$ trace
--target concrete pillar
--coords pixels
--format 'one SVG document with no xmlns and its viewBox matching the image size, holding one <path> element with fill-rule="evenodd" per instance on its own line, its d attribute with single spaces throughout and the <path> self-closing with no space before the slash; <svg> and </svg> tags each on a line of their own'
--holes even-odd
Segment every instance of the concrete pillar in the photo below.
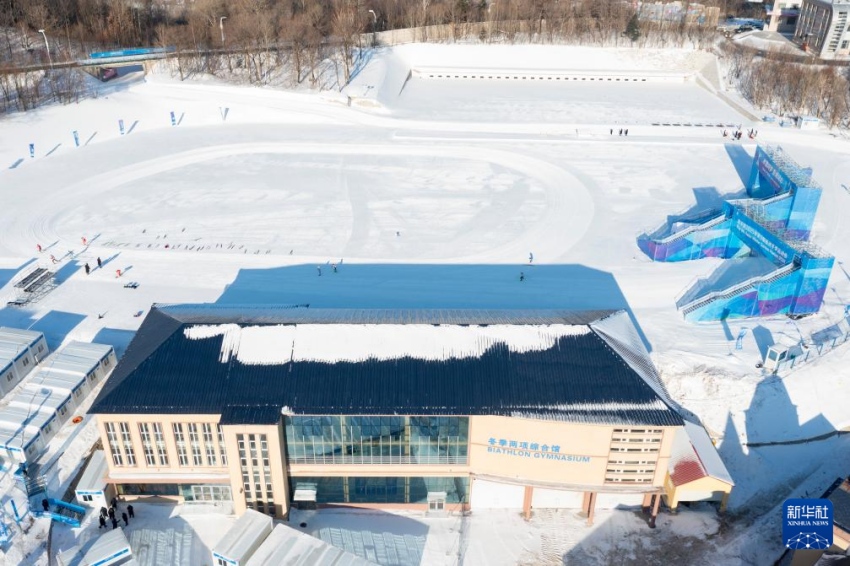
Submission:
<svg viewBox="0 0 850 566">
<path fill-rule="evenodd" d="M 730 493 L 725 493 L 722 498 L 721 501 L 719 509 L 720 514 L 725 513 Z"/>
<path fill-rule="evenodd" d="M 523 511 L 523 516 L 526 521 L 530 520 L 531 516 L 532 501 L 533 493 L 533 486 L 525 486 L 524 490 Z"/>
</svg>

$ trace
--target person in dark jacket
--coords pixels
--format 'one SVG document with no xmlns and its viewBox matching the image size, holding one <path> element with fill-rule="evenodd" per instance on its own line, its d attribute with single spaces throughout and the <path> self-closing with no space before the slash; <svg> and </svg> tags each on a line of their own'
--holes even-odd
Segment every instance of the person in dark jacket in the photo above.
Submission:
<svg viewBox="0 0 850 566">
<path fill-rule="evenodd" d="M 132 505 L 128 505 L 127 507 L 127 511 L 128 513 L 130 518 L 134 518 L 135 517 L 134 513 L 134 509 Z"/>
<path fill-rule="evenodd" d="M 49 510 L 49 502 L 46 498 L 42 500 L 42 505 L 44 512 L 48 512 Z"/>
<path fill-rule="evenodd" d="M 110 519 L 114 519 L 115 517 L 115 511 L 114 507 L 110 507 L 108 511 L 108 516 Z"/>
<path fill-rule="evenodd" d="M 123 512 L 121 516 L 123 521 L 124 521 L 125 526 L 128 526 L 129 520 L 128 521 L 128 516 L 126 512 Z"/>
<path fill-rule="evenodd" d="M 112 520 L 113 530 L 116 529 L 117 529 L 119 524 L 117 519 L 113 517 Z"/>
<path fill-rule="evenodd" d="M 100 515 L 99 518 L 99 529 L 108 527 L 107 526 L 106 519 L 103 515 Z"/>
</svg>

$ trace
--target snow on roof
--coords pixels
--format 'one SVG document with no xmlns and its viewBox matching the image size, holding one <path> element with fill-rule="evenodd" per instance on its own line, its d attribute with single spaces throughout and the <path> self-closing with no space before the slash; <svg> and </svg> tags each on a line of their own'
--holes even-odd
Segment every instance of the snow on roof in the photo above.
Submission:
<svg viewBox="0 0 850 566">
<path fill-rule="evenodd" d="M 70 400 L 70 394 L 68 391 L 28 386 L 15 395 L 10 402 L 9 406 L 17 407 L 36 412 L 34 411 L 50 414 L 55 413 L 57 409 Z"/>
<path fill-rule="evenodd" d="M 319 539 L 282 524 L 278 524 L 247 562 L 245 566 L 338 566 L 342 565 L 359 566 L 369 566 L 375 564 L 355 555 L 333 546 Z"/>
<path fill-rule="evenodd" d="M 112 564 L 122 557 L 132 557 L 132 551 L 129 543 L 122 529 L 113 529 L 91 538 L 81 546 L 75 546 L 59 554 L 58 559 L 61 566 L 88 566 L 98 564 Z M 132 559 L 128 562 L 120 562 L 126 565 L 137 563 Z"/>
<path fill-rule="evenodd" d="M 219 542 L 213 547 L 212 551 L 220 556 L 241 562 L 259 542 L 266 538 L 272 530 L 273 524 L 272 518 L 249 508 L 233 525 Z"/>
<path fill-rule="evenodd" d="M 92 455 L 86 468 L 76 486 L 76 491 L 85 491 L 100 490 L 104 488 L 105 484 L 105 480 L 108 470 L 107 461 L 103 450 L 96 450 Z"/>
<path fill-rule="evenodd" d="M 524 325 L 509 325 L 465 326 L 422 324 L 316 324 L 245 326 L 234 324 L 188 326 L 183 331 L 188 339 L 204 339 L 223 335 L 220 362 L 228 363 L 233 355 L 240 362 L 247 365 L 277 365 L 293 361 L 314 361 L 321 362 L 362 361 L 366 359 L 389 360 L 407 357 L 425 360 L 443 360 L 479 357 L 489 348 L 498 343 L 507 345 L 512 353 L 549 350 L 561 337 L 587 334 L 591 331 L 585 326 L 559 324 L 542 326 Z"/>
<path fill-rule="evenodd" d="M 711 477 L 734 486 L 734 482 L 703 426 L 684 420 L 684 429 L 678 430 L 674 439 L 669 467 L 670 478 L 675 486 L 680 486 L 705 477 Z"/>
</svg>

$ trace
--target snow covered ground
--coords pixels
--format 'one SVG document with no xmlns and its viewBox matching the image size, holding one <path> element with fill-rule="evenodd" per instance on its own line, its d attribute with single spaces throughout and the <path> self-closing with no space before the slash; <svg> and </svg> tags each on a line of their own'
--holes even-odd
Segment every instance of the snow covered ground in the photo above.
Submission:
<svg viewBox="0 0 850 566">
<path fill-rule="evenodd" d="M 29 309 L 0 308 L 0 325 L 35 328 L 46 333 L 52 348 L 71 338 L 112 343 L 121 353 L 152 302 L 291 303 L 320 307 L 627 308 L 633 315 L 674 399 L 705 422 L 737 484 L 730 502 L 731 517 L 718 522 L 708 509 L 663 520 L 651 534 L 633 512 L 613 510 L 589 530 L 576 520 L 539 516 L 530 524 L 507 522 L 511 536 L 488 537 L 486 515 L 474 516 L 462 542 L 467 563 L 539 563 L 560 559 L 583 564 L 608 563 L 610 553 L 640 561 L 662 537 L 680 537 L 691 563 L 762 563 L 780 554 L 777 506 L 787 495 L 815 495 L 850 467 L 847 437 L 835 436 L 807 443 L 753 446 L 822 437 L 850 427 L 850 391 L 844 378 L 850 359 L 850 344 L 838 347 L 779 377 L 765 377 L 755 366 L 770 343 L 803 339 L 830 325 L 845 325 L 845 307 L 850 301 L 850 204 L 848 143 L 825 132 L 810 133 L 759 124 L 759 142 L 779 144 L 825 187 L 813 239 L 837 259 L 822 313 L 794 323 L 786 318 L 698 325 L 684 322 L 675 307 L 676 296 L 721 265 L 713 259 L 677 264 L 653 264 L 636 249 L 635 236 L 686 210 L 711 206 L 740 190 L 756 145 L 722 139 L 720 127 L 651 125 L 659 121 L 744 123 L 747 119 L 693 83 L 570 87 L 492 81 L 476 86 L 460 80 L 406 80 L 411 63 L 431 64 L 453 57 L 458 65 L 513 68 L 618 71 L 637 65 L 640 52 L 542 46 L 477 48 L 439 45 L 378 52 L 345 93 L 375 104 L 346 106 L 337 97 L 203 83 L 178 83 L 162 75 L 126 77 L 100 99 L 4 117 L 0 126 L 0 297 L 13 298 L 12 278 L 25 266 L 56 260 L 58 288 Z M 641 69 L 689 72 L 704 66 L 704 53 L 648 53 Z M 7 561 L 47 564 L 36 533 L 46 534 L 40 522 L 28 537 L 18 537 Z M 450 540 L 428 535 L 422 549 L 458 556 Z M 93 439 L 83 434 L 72 443 L 77 465 Z M 105 265 L 86 276 L 82 266 L 100 257 Z M 75 466 L 66 462 L 57 489 L 64 487 Z M 608 133 L 620 123 L 629 125 L 629 137 Z M 316 269 L 337 262 L 339 273 Z M 83 147 L 74 148 L 73 131 L 77 129 Z M 179 126 L 170 126 L 170 110 L 179 118 Z M 126 281 L 139 281 L 138 289 L 123 288 Z M 205 546 L 210 532 L 198 526 Z"/>
</svg>

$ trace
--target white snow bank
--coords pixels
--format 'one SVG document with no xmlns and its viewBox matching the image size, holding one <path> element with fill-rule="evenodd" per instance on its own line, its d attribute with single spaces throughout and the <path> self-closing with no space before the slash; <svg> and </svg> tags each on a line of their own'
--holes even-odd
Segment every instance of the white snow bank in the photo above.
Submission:
<svg viewBox="0 0 850 566">
<path fill-rule="evenodd" d="M 323 362 L 360 361 L 367 359 L 387 360 L 405 357 L 428 360 L 443 360 L 459 358 L 477 357 L 495 344 L 505 344 L 514 352 L 542 351 L 551 348 L 560 337 L 588 334 L 589 327 L 566 325 L 532 326 L 504 325 L 474 326 L 396 325 L 351 325 L 347 324 L 240 326 L 232 324 L 194 326 L 184 329 L 184 336 L 194 340 L 223 336 L 220 362 L 227 363 L 234 354 L 239 362 L 250 365 L 277 365 L 292 361 L 319 361 Z"/>
</svg>

